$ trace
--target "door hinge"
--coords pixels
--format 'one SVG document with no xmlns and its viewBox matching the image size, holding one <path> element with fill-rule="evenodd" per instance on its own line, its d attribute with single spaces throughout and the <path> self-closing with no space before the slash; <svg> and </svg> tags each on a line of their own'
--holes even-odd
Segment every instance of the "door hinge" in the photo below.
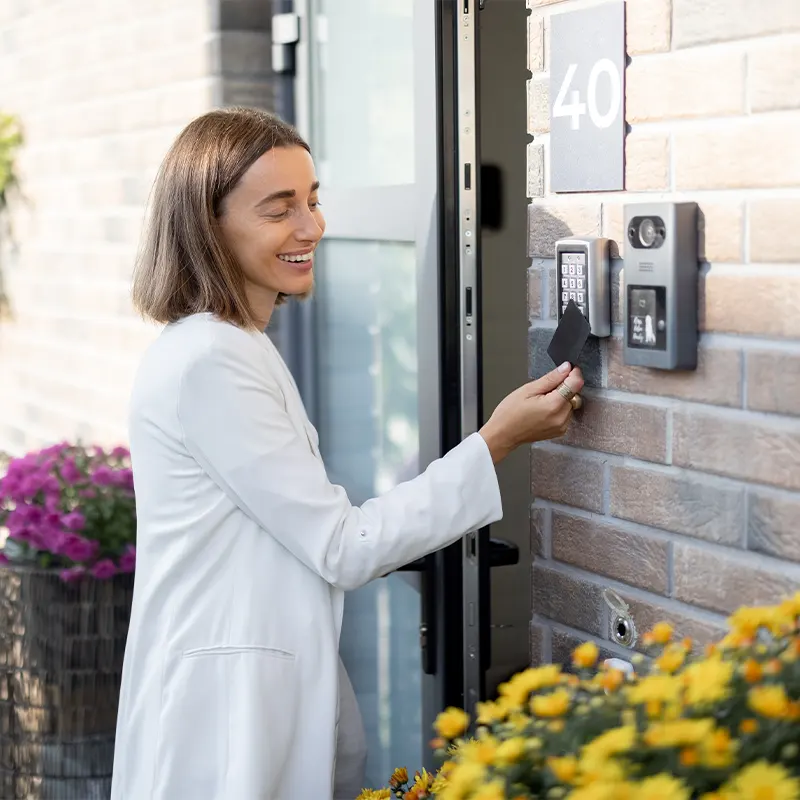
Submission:
<svg viewBox="0 0 800 800">
<path fill-rule="evenodd" d="M 295 48 L 300 39 L 300 18 L 298 14 L 292 13 L 273 14 L 271 31 L 272 49 L 272 69 L 275 74 L 288 75 L 295 75 Z"/>
</svg>

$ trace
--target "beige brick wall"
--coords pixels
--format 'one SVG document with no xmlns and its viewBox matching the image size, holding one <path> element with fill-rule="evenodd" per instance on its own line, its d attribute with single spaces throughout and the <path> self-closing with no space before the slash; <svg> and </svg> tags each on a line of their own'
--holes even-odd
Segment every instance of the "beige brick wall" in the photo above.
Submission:
<svg viewBox="0 0 800 800">
<path fill-rule="evenodd" d="M 27 141 L 18 163 L 25 200 L 14 207 L 15 243 L 3 242 L 1 266 L 14 317 L 0 321 L 0 448 L 14 453 L 47 442 L 73 437 L 102 442 L 125 441 L 128 389 L 141 351 L 158 331 L 140 321 L 129 304 L 129 283 L 147 196 L 157 167 L 173 137 L 191 118 L 217 105 L 239 103 L 270 107 L 269 34 L 270 4 L 251 0 L 172 0 L 116 0 L 106 3 L 40 1 L 35 3 L 0 3 L 0 110 L 20 116 Z"/>
<path fill-rule="evenodd" d="M 534 137 L 528 149 L 530 248 L 529 292 L 531 369 L 535 376 L 552 367 L 545 351 L 556 322 L 553 241 L 567 234 L 610 236 L 623 254 L 622 204 L 652 198 L 696 201 L 701 209 L 700 338 L 699 367 L 695 373 L 663 372 L 625 366 L 622 361 L 619 295 L 621 260 L 614 260 L 614 333 L 608 341 L 591 341 L 582 358 L 588 384 L 586 405 L 566 438 L 532 449 L 533 493 L 531 532 L 535 557 L 531 639 L 533 660 L 565 660 L 577 640 L 592 638 L 613 654 L 628 653 L 609 640 L 609 613 L 600 594 L 609 585 L 628 602 L 640 631 L 659 618 L 673 619 L 684 633 L 702 640 L 718 635 L 726 614 L 741 603 L 764 603 L 800 586 L 800 251 L 797 227 L 800 211 L 800 4 L 794 0 L 765 0 L 754 15 L 751 0 L 627 0 L 626 192 L 555 196 L 549 192 L 549 36 L 551 15 L 591 4 L 591 0 L 529 0 L 529 133 Z"/>
</svg>

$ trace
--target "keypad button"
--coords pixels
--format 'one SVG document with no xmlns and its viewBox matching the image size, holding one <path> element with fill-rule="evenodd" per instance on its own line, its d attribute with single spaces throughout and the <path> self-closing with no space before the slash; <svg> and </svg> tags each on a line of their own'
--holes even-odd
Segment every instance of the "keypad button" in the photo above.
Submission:
<svg viewBox="0 0 800 800">
<path fill-rule="evenodd" d="M 575 301 L 577 301 L 577 296 L 576 292 L 570 292 L 569 295 L 569 299 Z"/>
<path fill-rule="evenodd" d="M 569 298 L 569 293 L 567 292 L 562 292 L 561 296 L 562 302 L 566 304 L 568 302 Z"/>
<path fill-rule="evenodd" d="M 576 267 L 574 264 L 570 264 L 569 267 L 569 275 L 573 277 L 576 273 Z"/>
<path fill-rule="evenodd" d="M 576 279 L 574 278 L 570 278 L 569 281 L 569 288 L 572 289 L 576 289 Z"/>
<path fill-rule="evenodd" d="M 584 280 L 583 278 L 579 277 L 577 278 L 576 279 L 576 288 L 579 290 L 583 290 L 585 289 Z"/>
<path fill-rule="evenodd" d="M 569 280 L 566 276 L 561 279 L 561 285 L 563 289 L 568 289 L 569 287 Z"/>
<path fill-rule="evenodd" d="M 577 302 L 582 305 L 585 301 L 585 296 L 584 292 L 578 290 L 577 295 Z"/>
<path fill-rule="evenodd" d="M 576 274 L 580 276 L 584 274 L 584 269 L 583 265 L 578 264 L 580 265 L 576 265 Z"/>
</svg>

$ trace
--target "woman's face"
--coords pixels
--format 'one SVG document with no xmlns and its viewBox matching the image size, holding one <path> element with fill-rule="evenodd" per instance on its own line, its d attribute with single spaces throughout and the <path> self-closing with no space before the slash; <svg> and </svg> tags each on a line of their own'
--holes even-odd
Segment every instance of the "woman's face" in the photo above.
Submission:
<svg viewBox="0 0 800 800">
<path fill-rule="evenodd" d="M 220 222 L 223 237 L 244 272 L 249 300 L 257 314 L 269 313 L 278 294 L 301 295 L 308 293 L 313 286 L 313 263 L 314 251 L 324 232 L 325 224 L 318 202 L 318 183 L 311 155 L 301 146 L 274 148 L 263 155 L 251 165 L 237 185 L 223 201 Z"/>
</svg>

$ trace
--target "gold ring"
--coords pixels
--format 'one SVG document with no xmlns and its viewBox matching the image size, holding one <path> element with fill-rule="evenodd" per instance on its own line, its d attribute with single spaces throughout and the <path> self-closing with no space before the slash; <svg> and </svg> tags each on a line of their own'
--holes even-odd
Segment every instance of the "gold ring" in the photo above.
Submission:
<svg viewBox="0 0 800 800">
<path fill-rule="evenodd" d="M 576 394 L 569 400 L 574 410 L 577 410 L 581 408 L 583 404 L 583 400 L 580 394 Z"/>
<path fill-rule="evenodd" d="M 570 403 L 577 392 L 572 391 L 566 383 L 561 383 L 557 388 L 558 393 L 566 400 Z"/>
</svg>

